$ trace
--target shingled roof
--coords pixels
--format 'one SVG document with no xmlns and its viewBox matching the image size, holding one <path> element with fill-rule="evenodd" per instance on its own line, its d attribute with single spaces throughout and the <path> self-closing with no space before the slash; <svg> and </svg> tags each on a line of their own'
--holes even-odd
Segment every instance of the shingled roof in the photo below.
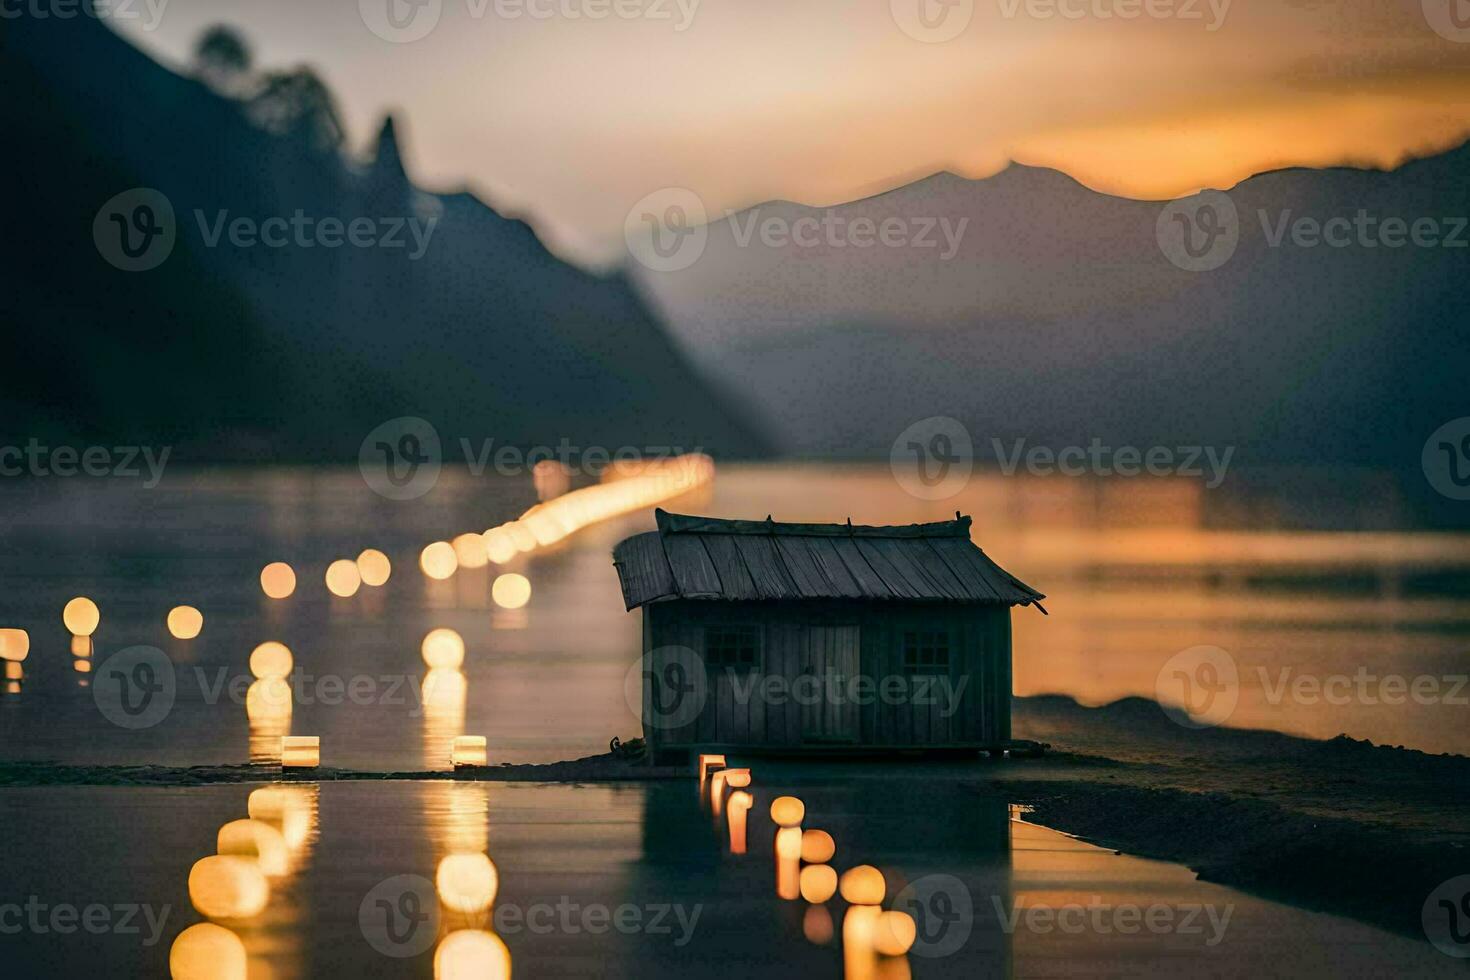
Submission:
<svg viewBox="0 0 1470 980">
<path fill-rule="evenodd" d="M 750 600 L 847 599 L 964 602 L 1028 605 L 1045 598 L 994 563 L 970 539 L 971 519 L 965 516 L 952 521 L 898 526 L 864 526 L 848 524 L 806 524 L 729 520 L 672 514 L 656 510 L 658 530 L 629 537 L 615 547 L 613 557 L 628 610 L 667 599 Z"/>
</svg>

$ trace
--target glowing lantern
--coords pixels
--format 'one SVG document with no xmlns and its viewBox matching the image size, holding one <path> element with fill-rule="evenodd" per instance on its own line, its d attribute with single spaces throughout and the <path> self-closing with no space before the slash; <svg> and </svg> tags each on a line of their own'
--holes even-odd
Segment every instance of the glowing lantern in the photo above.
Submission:
<svg viewBox="0 0 1470 980">
<path fill-rule="evenodd" d="M 782 859 L 799 860 L 801 852 L 801 841 L 802 835 L 799 828 L 791 827 L 783 827 L 777 831 L 775 841 L 775 848 L 777 856 Z"/>
<path fill-rule="evenodd" d="M 203 617 L 199 610 L 190 606 L 179 606 L 171 609 L 167 615 L 167 627 L 171 635 L 178 639 L 192 639 L 198 636 L 202 629 Z"/>
<path fill-rule="evenodd" d="M 531 584 L 526 577 L 517 573 L 506 573 L 497 577 L 492 586 L 492 599 L 501 607 L 507 609 L 519 609 L 526 605 L 531 595 Z"/>
<path fill-rule="evenodd" d="M 259 725 L 290 717 L 293 711 L 293 701 L 291 687 L 282 677 L 268 677 L 255 680 L 246 691 L 247 717 L 252 724 Z"/>
<path fill-rule="evenodd" d="M 212 923 L 198 923 L 184 930 L 176 938 L 170 950 L 169 970 L 172 980 L 247 980 L 247 955 L 243 942 L 234 932 Z"/>
<path fill-rule="evenodd" d="M 316 736 L 283 736 L 281 742 L 283 767 L 292 768 L 308 768 L 318 766 L 320 761 L 320 738 Z"/>
<path fill-rule="evenodd" d="M 77 657 L 90 657 L 92 653 L 92 638 L 87 636 L 73 636 L 71 639 L 70 649 L 72 654 Z"/>
<path fill-rule="evenodd" d="M 328 589 L 333 595 L 344 598 L 355 596 L 361 585 L 361 577 L 355 562 L 347 559 L 338 559 L 329 565 L 325 575 L 325 581 Z"/>
<path fill-rule="evenodd" d="M 7 628 L 0 630 L 0 659 L 19 663 L 27 658 L 30 645 L 29 634 L 23 629 Z"/>
<path fill-rule="evenodd" d="M 458 559 L 454 548 L 449 542 L 437 541 L 425 547 L 420 556 L 420 567 L 427 576 L 436 580 L 444 580 L 454 575 L 458 567 Z"/>
<path fill-rule="evenodd" d="M 843 898 L 851 904 L 876 906 L 882 903 L 886 890 L 886 885 L 882 874 L 877 868 L 867 865 L 861 865 L 850 869 L 841 876 L 840 891 Z"/>
<path fill-rule="evenodd" d="M 511 954 L 503 942 L 492 933 L 480 930 L 459 930 L 451 933 L 442 940 L 434 956 L 434 980 L 509 980 L 511 973 Z"/>
<path fill-rule="evenodd" d="M 716 770 L 711 777 L 711 802 L 712 810 L 716 815 L 720 814 L 727 770 Z"/>
<path fill-rule="evenodd" d="M 884 911 L 876 921 L 873 934 L 874 948 L 878 953 L 889 956 L 901 956 L 908 952 L 916 938 L 917 932 L 915 920 L 906 913 L 899 911 Z"/>
<path fill-rule="evenodd" d="M 441 669 L 458 669 L 463 662 L 465 654 L 465 644 L 459 633 L 449 628 L 437 628 L 427 633 L 421 644 L 421 652 L 423 660 L 430 668 Z"/>
<path fill-rule="evenodd" d="M 375 549 L 366 549 L 357 557 L 356 562 L 361 580 L 366 586 L 377 587 L 384 585 L 391 575 L 391 563 L 388 557 L 382 552 Z"/>
<path fill-rule="evenodd" d="M 466 568 L 481 568 L 488 564 L 489 558 L 483 535 L 475 533 L 467 533 L 456 536 L 453 540 L 452 544 L 459 567 Z"/>
<path fill-rule="evenodd" d="M 63 611 L 63 621 L 68 630 L 74 635 L 91 636 L 100 624 L 100 612 L 95 602 L 85 597 L 77 597 L 67 603 Z"/>
<path fill-rule="evenodd" d="M 800 799 L 789 796 L 783 796 L 775 799 L 772 803 L 770 809 L 770 816 L 777 825 L 784 828 L 798 827 L 805 816 L 805 808 L 803 803 Z"/>
<path fill-rule="evenodd" d="M 804 831 L 802 839 L 801 859 L 810 864 L 824 864 L 831 861 L 835 853 L 835 841 L 828 832 L 814 829 L 809 829 Z"/>
<path fill-rule="evenodd" d="M 803 899 L 810 903 L 819 904 L 830 900 L 837 890 L 838 884 L 837 874 L 831 866 L 823 864 L 813 864 L 802 868 L 800 872 L 800 892 Z"/>
<path fill-rule="evenodd" d="M 803 919 L 803 932 L 808 941 L 817 945 L 827 945 L 832 941 L 834 934 L 834 928 L 830 911 L 823 905 L 815 904 L 808 907 Z"/>
<path fill-rule="evenodd" d="M 484 910 L 492 904 L 498 890 L 498 874 L 494 865 L 486 855 L 477 853 L 449 854 L 440 861 L 436 874 L 436 887 L 442 904 L 453 912 L 476 913 Z"/>
<path fill-rule="evenodd" d="M 254 860 L 232 855 L 217 855 L 203 858 L 192 866 L 188 879 L 188 889 L 191 902 L 200 913 L 210 918 L 243 919 L 258 915 L 266 906 L 269 896 L 269 887 L 264 875 Z"/>
<path fill-rule="evenodd" d="M 282 643 L 275 641 L 267 641 L 258 645 L 251 653 L 249 663 L 251 673 L 258 678 L 285 678 L 291 673 L 294 663 L 291 651 Z"/>
<path fill-rule="evenodd" d="M 798 828 L 782 828 L 777 831 L 775 843 L 777 874 L 777 895 L 784 900 L 795 900 L 800 897 L 799 858 L 801 833 Z"/>
<path fill-rule="evenodd" d="M 293 594 L 296 587 L 296 575 L 290 565 L 284 562 L 273 562 L 265 566 L 260 573 L 260 582 L 262 590 L 270 599 L 283 599 Z"/>
<path fill-rule="evenodd" d="M 729 829 L 730 851 L 734 854 L 744 854 L 746 850 L 747 813 L 753 805 L 753 798 L 748 792 L 737 790 L 731 794 L 726 809 L 726 813 Z"/>
<path fill-rule="evenodd" d="M 503 564 L 511 560 L 518 552 L 515 542 L 504 528 L 498 527 L 486 531 L 483 536 L 488 559 L 498 564 Z"/>
<path fill-rule="evenodd" d="M 451 751 L 451 761 L 453 766 L 486 766 L 488 762 L 487 739 L 483 736 L 456 736 L 453 741 Z"/>
<path fill-rule="evenodd" d="M 750 769 L 727 769 L 723 771 L 726 786 L 733 788 L 747 788 L 751 783 L 751 776 Z"/>
<path fill-rule="evenodd" d="M 277 877 L 287 873 L 289 866 L 289 852 L 283 834 L 268 823 L 252 819 L 241 819 L 228 822 L 221 827 L 217 835 L 217 853 L 255 859 L 262 873 L 269 877 Z"/>
<path fill-rule="evenodd" d="M 726 763 L 726 757 L 722 754 L 701 754 L 698 756 L 699 778 L 702 785 L 712 767 L 724 767 Z"/>
</svg>

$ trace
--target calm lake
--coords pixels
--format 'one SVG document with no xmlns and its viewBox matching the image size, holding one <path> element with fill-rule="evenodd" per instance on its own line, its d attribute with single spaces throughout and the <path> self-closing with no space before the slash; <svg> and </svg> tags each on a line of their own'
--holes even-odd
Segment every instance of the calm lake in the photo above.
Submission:
<svg viewBox="0 0 1470 980">
<path fill-rule="evenodd" d="M 151 490 L 136 480 L 40 480 L 0 483 L 0 625 L 29 630 L 31 654 L 0 696 L 6 757 L 113 763 L 214 764 L 249 760 L 252 731 L 246 708 L 249 652 L 266 639 L 285 642 L 295 655 L 290 719 L 256 729 L 256 749 L 284 731 L 321 736 L 323 765 L 382 770 L 445 767 L 452 736 L 485 734 L 492 762 L 545 762 L 605 751 L 609 739 L 640 734 L 622 682 L 640 649 L 640 617 L 624 612 L 609 552 L 622 537 L 652 527 L 649 511 L 594 526 L 549 549 L 435 582 L 418 570 L 418 553 L 427 543 L 513 519 L 536 501 L 530 480 L 446 470 L 426 497 L 401 503 L 377 496 L 354 469 L 171 471 Z M 1305 492 L 1298 478 L 1234 480 L 1208 491 L 1197 480 L 974 476 L 959 496 L 936 503 L 905 494 L 886 466 L 722 465 L 712 485 L 669 503 L 670 509 L 733 517 L 904 524 L 971 513 L 976 542 L 1009 571 L 1048 595 L 1047 612 L 1015 610 L 1015 690 L 1022 696 L 1057 692 L 1093 706 L 1131 695 L 1156 698 L 1186 650 L 1217 647 L 1236 673 L 1216 703 L 1209 721 L 1328 738 L 1340 733 L 1437 752 L 1470 753 L 1470 588 L 1470 536 L 1407 527 L 1385 477 Z M 116 651 L 139 643 L 159 647 L 172 659 L 177 679 L 173 708 L 150 728 L 120 727 L 100 713 L 90 691 L 90 673 Z M 439 626 L 464 636 L 463 698 L 447 708 L 423 697 L 422 637 Z M 372 547 L 390 555 L 394 572 L 385 585 L 339 599 L 322 584 L 327 563 Z M 91 658 L 73 657 L 60 609 L 78 594 L 94 598 L 102 612 Z M 503 610 L 489 596 L 492 579 L 507 570 L 526 575 L 533 591 L 524 609 Z M 272 560 L 292 563 L 300 584 L 286 601 L 265 598 L 257 575 Z M 164 624 L 168 609 L 184 603 L 204 612 L 204 631 L 194 640 L 173 640 Z"/>
</svg>

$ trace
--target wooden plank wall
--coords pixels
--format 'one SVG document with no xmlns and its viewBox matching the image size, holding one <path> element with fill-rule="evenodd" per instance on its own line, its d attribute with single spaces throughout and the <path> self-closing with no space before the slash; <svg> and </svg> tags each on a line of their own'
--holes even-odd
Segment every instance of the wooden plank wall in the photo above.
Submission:
<svg viewBox="0 0 1470 980">
<path fill-rule="evenodd" d="M 878 695 L 859 709 L 860 744 L 878 746 L 992 745 L 1010 738 L 1011 652 L 1010 610 L 1004 606 L 924 605 L 829 601 L 733 603 L 684 600 L 645 606 L 644 653 L 658 652 L 657 669 L 672 658 L 698 663 L 669 649 L 682 648 L 704 655 L 705 626 L 755 626 L 761 630 L 765 671 L 786 678 L 788 691 L 809 663 L 810 625 L 856 625 L 860 627 L 861 671 L 880 685 L 886 676 L 905 677 L 910 684 L 929 683 L 928 704 L 888 704 Z M 707 703 L 698 717 L 680 728 L 655 728 L 645 707 L 645 738 L 658 745 L 735 745 L 797 747 L 803 744 L 803 705 L 789 697 L 784 704 L 766 703 L 759 674 L 734 675 L 722 669 L 708 671 Z M 901 637 L 905 630 L 942 628 L 950 631 L 949 691 L 955 691 L 967 673 L 970 678 L 951 714 L 946 693 L 933 685 L 935 676 L 904 674 Z M 645 682 L 645 706 L 650 702 Z"/>
</svg>

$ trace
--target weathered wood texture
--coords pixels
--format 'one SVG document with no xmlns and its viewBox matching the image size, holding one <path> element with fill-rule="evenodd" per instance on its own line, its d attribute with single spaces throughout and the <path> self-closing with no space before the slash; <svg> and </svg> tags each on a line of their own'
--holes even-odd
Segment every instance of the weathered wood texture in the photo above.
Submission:
<svg viewBox="0 0 1470 980">
<path fill-rule="evenodd" d="M 1011 656 L 1010 608 L 996 603 L 879 603 L 841 599 L 732 602 L 677 600 L 644 606 L 644 735 L 656 747 L 739 746 L 792 749 L 816 746 L 922 748 L 999 746 L 1010 738 Z M 707 628 L 748 627 L 756 629 L 761 651 L 756 670 L 730 669 L 705 663 Z M 904 632 L 941 631 L 948 640 L 949 664 L 920 673 L 904 667 Z M 671 712 L 670 677 L 676 682 L 703 688 Z M 859 677 L 847 676 L 855 659 Z M 817 683 L 825 677 L 838 683 L 835 687 Z"/>
</svg>

